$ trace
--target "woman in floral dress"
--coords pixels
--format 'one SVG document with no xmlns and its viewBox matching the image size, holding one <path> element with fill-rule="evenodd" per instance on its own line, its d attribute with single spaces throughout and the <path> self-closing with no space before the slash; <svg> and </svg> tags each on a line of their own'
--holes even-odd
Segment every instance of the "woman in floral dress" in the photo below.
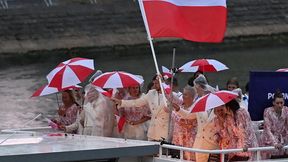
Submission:
<svg viewBox="0 0 288 162">
<path fill-rule="evenodd" d="M 217 131 L 215 138 L 217 138 L 220 148 L 225 149 L 239 148 L 243 148 L 243 152 L 232 153 L 228 154 L 228 161 L 242 161 L 253 160 L 255 157 L 254 153 L 244 151 L 248 149 L 246 148 L 257 147 L 258 145 L 255 132 L 253 128 L 250 116 L 246 109 L 240 108 L 239 103 L 234 99 L 225 105 L 215 108 L 214 112 L 216 116 L 215 121 L 215 126 Z"/>
<path fill-rule="evenodd" d="M 142 140 L 147 140 L 147 130 L 146 121 L 150 120 L 151 119 L 150 115 L 150 111 L 148 107 L 146 106 L 145 106 L 141 108 L 131 107 L 127 107 L 122 109 L 122 115 L 124 115 L 126 119 L 126 123 L 125 123 L 123 132 L 124 134 L 124 138 Z M 128 93 L 126 97 L 124 97 L 124 99 L 129 100 L 137 99 L 138 98 L 142 95 L 140 89 L 140 85 L 136 85 L 138 86 L 132 86 L 128 88 Z"/>
<path fill-rule="evenodd" d="M 75 101 L 75 99 L 71 90 L 67 90 L 63 92 L 62 93 L 62 99 L 63 105 L 60 106 L 58 110 L 59 119 L 53 120 L 59 125 L 64 125 L 66 126 L 71 124 L 75 122 L 77 117 L 77 113 L 80 109 L 80 107 Z"/>
<path fill-rule="evenodd" d="M 288 107 L 284 106 L 284 100 L 283 96 L 281 92 L 276 92 L 274 96 L 273 102 L 273 106 L 271 107 L 266 108 L 264 112 L 264 130 L 262 136 L 262 146 L 276 146 L 274 147 L 280 150 L 263 152 L 263 158 L 278 158 L 287 157 L 288 153 L 288 152 L 281 149 L 284 146 L 288 144 Z"/>
<path fill-rule="evenodd" d="M 192 148 L 194 143 L 195 138 L 197 131 L 197 118 L 191 119 L 184 119 L 179 116 L 174 110 L 172 113 L 172 120 L 174 123 L 172 142 L 172 143 L 176 145 Z M 183 94 L 183 103 L 179 108 L 180 110 L 180 107 L 185 110 L 189 111 L 190 110 L 194 100 L 196 96 L 196 89 L 190 86 L 186 86 L 184 89 Z M 184 152 L 184 159 L 187 160 L 191 160 L 195 161 L 195 153 L 189 152 Z"/>
</svg>

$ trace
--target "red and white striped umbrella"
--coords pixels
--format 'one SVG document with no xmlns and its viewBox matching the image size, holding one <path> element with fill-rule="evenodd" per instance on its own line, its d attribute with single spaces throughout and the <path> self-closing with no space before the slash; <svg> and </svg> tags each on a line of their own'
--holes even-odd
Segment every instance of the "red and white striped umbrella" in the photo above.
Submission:
<svg viewBox="0 0 288 162">
<path fill-rule="evenodd" d="M 125 72 L 119 71 L 115 71 L 113 72 L 107 72 L 102 74 L 94 79 L 92 83 L 93 84 L 96 86 L 103 88 L 125 88 L 131 86 L 135 86 L 143 83 L 144 81 L 144 80 L 132 74 Z"/>
<path fill-rule="evenodd" d="M 229 69 L 227 66 L 220 62 L 216 60 L 212 59 L 197 59 L 199 60 L 194 60 L 187 63 L 183 65 L 183 66 L 179 68 L 179 71 L 184 72 L 195 72 L 199 71 L 206 72 L 216 72 L 224 70 Z"/>
<path fill-rule="evenodd" d="M 202 97 L 195 101 L 196 102 L 192 105 L 192 109 L 191 112 L 203 112 L 217 107 L 223 105 L 227 103 L 233 99 L 237 98 L 238 96 L 238 94 L 234 93 L 234 92 L 222 90 L 214 93 L 210 93 Z"/>
<path fill-rule="evenodd" d="M 61 89 L 74 85 L 78 84 L 84 81 L 94 70 L 94 61 L 91 59 L 81 58 L 77 57 L 79 58 L 74 58 L 63 62 L 61 63 L 47 75 L 48 82 L 50 87 L 55 87 L 59 89 Z"/>
<path fill-rule="evenodd" d="M 72 89 L 76 89 L 78 90 L 82 88 L 82 87 L 77 85 L 73 86 L 65 87 L 67 88 L 62 89 L 58 90 L 60 89 L 53 87 L 48 86 L 50 85 L 44 85 L 42 86 L 34 92 L 32 96 L 31 97 L 43 96 L 53 94 L 58 92 L 67 90 Z"/>
<path fill-rule="evenodd" d="M 283 69 L 279 69 L 275 72 L 288 72 L 288 68 L 284 68 Z"/>
<path fill-rule="evenodd" d="M 57 88 L 53 87 L 49 87 L 48 85 L 44 85 L 42 86 L 34 92 L 32 96 L 31 97 L 43 96 L 59 92 Z"/>
<path fill-rule="evenodd" d="M 162 66 L 162 70 L 163 76 L 162 74 L 163 77 L 167 76 L 167 78 L 171 78 L 172 76 L 172 71 L 167 68 L 168 67 Z"/>
</svg>

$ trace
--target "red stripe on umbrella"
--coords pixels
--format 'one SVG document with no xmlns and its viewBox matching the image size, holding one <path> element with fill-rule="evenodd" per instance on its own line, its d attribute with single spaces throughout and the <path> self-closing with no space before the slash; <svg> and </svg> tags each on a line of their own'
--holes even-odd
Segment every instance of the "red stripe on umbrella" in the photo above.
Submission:
<svg viewBox="0 0 288 162">
<path fill-rule="evenodd" d="M 43 96 L 55 93 L 59 92 L 58 91 L 58 89 L 54 87 L 50 87 L 47 85 L 43 85 L 34 92 L 31 97 Z"/>
<path fill-rule="evenodd" d="M 66 69 L 66 65 L 65 67 L 59 70 L 57 74 L 58 75 L 54 75 L 53 80 L 52 78 L 49 84 L 52 88 L 53 87 L 62 88 L 62 84 L 63 78 L 62 80 L 64 72 Z"/>
<path fill-rule="evenodd" d="M 192 105 L 192 109 L 191 112 L 201 112 L 209 110 L 225 104 L 234 99 L 238 97 L 238 94 L 235 93 L 230 91 L 226 91 L 222 90 L 214 93 L 210 93 L 202 97 L 195 101 L 196 102 Z"/>
<path fill-rule="evenodd" d="M 80 58 L 75 58 L 68 60 L 61 63 L 47 75 L 49 86 L 54 87 L 61 89 L 64 88 L 81 83 L 82 82 L 94 71 L 94 62 L 92 59 Z"/>
<path fill-rule="evenodd" d="M 84 81 L 88 75 L 89 76 L 94 70 L 95 69 L 89 69 L 91 68 L 84 67 L 80 65 L 70 65 L 70 67 L 75 73 L 79 79 L 80 81 Z"/>
<path fill-rule="evenodd" d="M 53 94 L 61 91 L 70 90 L 74 89 L 77 90 L 81 89 L 83 87 L 76 85 L 67 87 L 63 89 L 58 90 L 60 89 L 53 87 L 48 86 L 50 85 L 43 85 L 34 92 L 31 97 L 43 96 Z"/>
<path fill-rule="evenodd" d="M 104 88 L 105 84 L 110 77 L 114 74 L 116 73 L 114 72 L 108 72 L 104 73 L 95 78 L 92 83 L 93 84 L 96 86 Z"/>
<path fill-rule="evenodd" d="M 209 65 L 209 63 L 207 59 L 197 59 L 199 60 L 195 60 L 191 65 L 192 66 L 207 65 Z"/>
<path fill-rule="evenodd" d="M 199 60 L 195 60 L 188 62 L 179 68 L 179 71 L 184 72 L 195 72 L 199 71 L 206 72 L 216 72 L 228 69 L 228 67 L 222 63 L 216 60 L 212 59 L 197 59 Z"/>
<path fill-rule="evenodd" d="M 124 88 L 141 84 L 145 81 L 144 80 L 132 74 L 126 72 L 116 71 L 114 72 L 107 72 L 102 74 L 94 79 L 92 83 L 93 84 L 99 87 L 104 88 Z"/>
<path fill-rule="evenodd" d="M 122 81 L 122 83 L 123 87 L 136 86 L 141 84 L 142 83 L 138 84 L 140 83 L 134 78 L 138 78 L 135 76 L 131 76 L 134 74 L 123 73 L 119 73 L 119 76 Z"/>
</svg>

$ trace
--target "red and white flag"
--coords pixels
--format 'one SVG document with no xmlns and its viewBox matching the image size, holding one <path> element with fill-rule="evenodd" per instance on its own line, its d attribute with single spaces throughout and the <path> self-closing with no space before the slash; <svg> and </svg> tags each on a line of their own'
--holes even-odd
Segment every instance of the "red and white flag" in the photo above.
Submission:
<svg viewBox="0 0 288 162">
<path fill-rule="evenodd" d="M 226 7 L 226 0 L 142 0 L 143 2 L 148 24 L 152 38 L 163 37 L 176 37 L 181 38 L 192 41 L 201 42 L 222 42 L 223 40 L 226 27 L 227 10 Z"/>
<path fill-rule="evenodd" d="M 162 83 L 163 88 L 165 92 L 165 93 L 169 95 L 172 91 L 171 87 L 170 86 L 170 85 L 165 84 L 167 83 Z"/>
</svg>

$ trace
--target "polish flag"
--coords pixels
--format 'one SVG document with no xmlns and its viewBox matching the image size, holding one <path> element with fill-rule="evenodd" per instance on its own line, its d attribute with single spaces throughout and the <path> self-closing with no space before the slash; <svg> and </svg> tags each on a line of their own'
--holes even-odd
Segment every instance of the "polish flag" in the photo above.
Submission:
<svg viewBox="0 0 288 162">
<path fill-rule="evenodd" d="M 199 42 L 222 42 L 226 28 L 226 19 L 227 15 L 226 4 L 226 0 L 142 0 L 143 2 L 148 24 L 152 38 L 163 37 L 176 37 L 181 38 L 192 41 Z"/>
<path fill-rule="evenodd" d="M 165 84 L 167 83 L 162 83 L 163 88 L 166 94 L 170 94 L 172 91 L 171 87 L 170 86 L 170 85 Z"/>
</svg>

